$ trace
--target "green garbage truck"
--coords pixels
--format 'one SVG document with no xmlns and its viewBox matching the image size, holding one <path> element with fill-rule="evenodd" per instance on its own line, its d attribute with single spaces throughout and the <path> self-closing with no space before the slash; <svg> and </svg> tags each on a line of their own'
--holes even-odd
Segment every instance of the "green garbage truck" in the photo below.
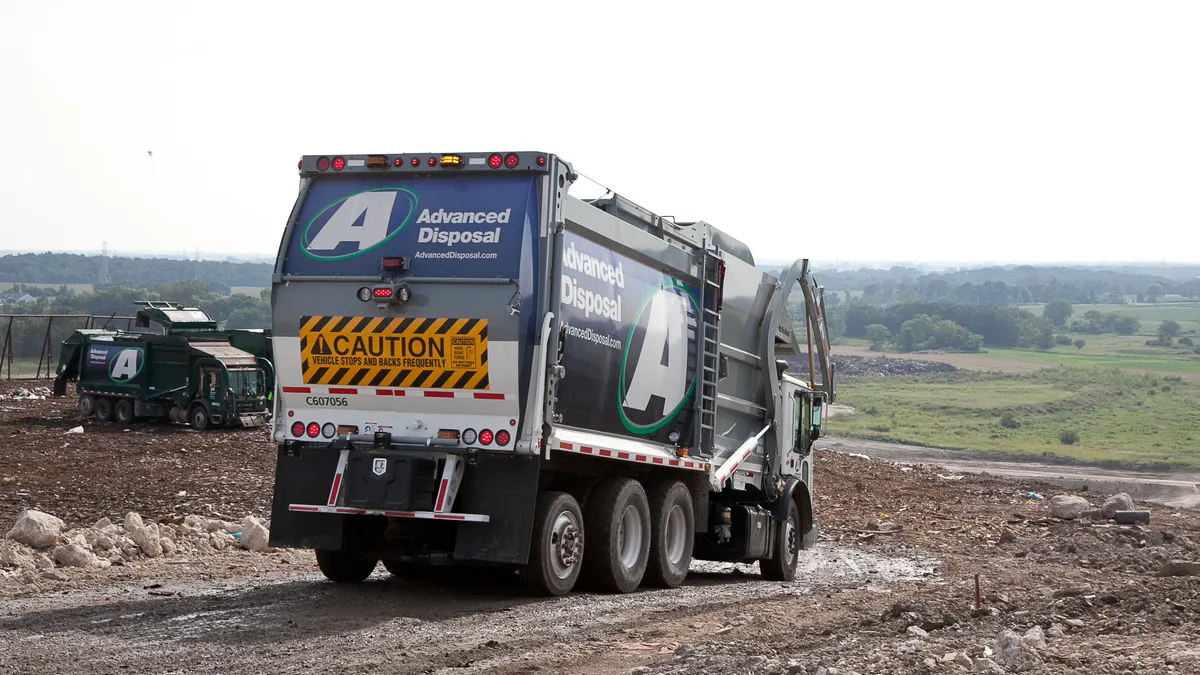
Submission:
<svg viewBox="0 0 1200 675">
<path fill-rule="evenodd" d="M 142 301 L 133 324 L 127 330 L 79 329 L 64 340 L 54 387 L 55 396 L 65 395 L 68 381 L 75 381 L 79 413 L 102 423 L 130 424 L 140 420 L 167 420 L 201 430 L 214 426 L 229 427 L 263 427 L 270 421 L 274 386 L 270 332 L 247 330 L 222 330 L 203 310 L 160 301 Z"/>
</svg>

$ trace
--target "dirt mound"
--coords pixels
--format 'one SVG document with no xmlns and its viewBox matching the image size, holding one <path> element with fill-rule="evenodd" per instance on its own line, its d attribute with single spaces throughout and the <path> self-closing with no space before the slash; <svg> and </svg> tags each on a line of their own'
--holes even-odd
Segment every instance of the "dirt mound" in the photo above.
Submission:
<svg viewBox="0 0 1200 675">
<path fill-rule="evenodd" d="M 845 355 L 835 355 L 833 359 L 836 377 L 886 377 L 931 374 L 957 371 L 956 367 L 947 363 L 904 358 L 868 357 Z M 806 356 L 796 357 L 785 357 L 789 364 L 789 373 L 798 376 L 808 376 L 808 361 Z"/>
</svg>

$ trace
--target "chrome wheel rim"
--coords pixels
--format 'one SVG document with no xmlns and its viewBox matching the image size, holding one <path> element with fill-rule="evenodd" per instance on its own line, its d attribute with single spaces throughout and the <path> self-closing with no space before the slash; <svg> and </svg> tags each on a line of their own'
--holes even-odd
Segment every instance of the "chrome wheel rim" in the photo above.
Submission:
<svg viewBox="0 0 1200 675">
<path fill-rule="evenodd" d="M 635 506 L 629 504 L 622 512 L 618 527 L 618 557 L 624 568 L 631 568 L 635 566 L 641 555 L 642 551 L 643 523 Z"/>
<path fill-rule="evenodd" d="M 680 505 L 674 505 L 669 512 L 666 521 L 664 540 L 667 560 L 674 566 L 682 560 L 686 544 L 687 531 L 684 510 Z"/>
<path fill-rule="evenodd" d="M 573 512 L 563 511 L 557 516 L 553 525 L 549 542 L 549 554 L 552 570 L 555 576 L 560 579 L 568 579 L 579 562 L 579 557 L 581 540 L 578 523 Z"/>
</svg>

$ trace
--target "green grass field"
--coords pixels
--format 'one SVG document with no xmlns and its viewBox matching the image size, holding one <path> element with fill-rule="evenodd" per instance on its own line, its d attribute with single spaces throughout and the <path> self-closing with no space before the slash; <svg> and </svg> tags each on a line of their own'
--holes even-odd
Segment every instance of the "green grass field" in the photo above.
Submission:
<svg viewBox="0 0 1200 675">
<path fill-rule="evenodd" d="M 1094 305 L 1080 304 L 1074 305 L 1071 319 L 1082 319 L 1084 314 L 1092 309 L 1105 313 L 1133 314 L 1137 316 L 1142 323 L 1140 334 L 1154 336 L 1160 323 L 1165 320 L 1173 320 L 1180 323 L 1184 331 L 1193 330 L 1200 331 L 1200 301 L 1184 301 L 1168 303 L 1115 304 L 1102 304 Z M 1043 305 L 1030 305 L 1021 307 L 1038 316 L 1042 315 Z"/>
<path fill-rule="evenodd" d="M 846 378 L 839 385 L 839 402 L 855 407 L 857 414 L 828 421 L 829 434 L 896 442 L 1099 465 L 1113 465 L 1164 468 L 1200 468 L 1200 384 L 1166 376 L 1127 373 L 1107 368 L 1064 367 L 1023 374 L 964 371 L 933 376 L 894 378 Z M 1001 415 L 1010 410 L 1018 426 L 1009 429 L 1001 424 Z M 1079 435 L 1076 444 L 1062 444 L 1059 435 L 1070 430 Z"/>
</svg>

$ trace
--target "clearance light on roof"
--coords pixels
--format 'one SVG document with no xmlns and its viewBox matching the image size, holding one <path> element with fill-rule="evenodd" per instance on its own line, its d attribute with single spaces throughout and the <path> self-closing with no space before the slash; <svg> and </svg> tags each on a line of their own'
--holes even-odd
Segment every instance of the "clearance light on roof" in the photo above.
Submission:
<svg viewBox="0 0 1200 675">
<path fill-rule="evenodd" d="M 507 168 L 514 168 L 518 165 L 519 161 L 519 155 L 509 153 L 505 158 L 504 163 Z"/>
<path fill-rule="evenodd" d="M 462 157 L 459 155 L 443 155 L 440 162 L 442 166 L 450 166 L 457 167 L 462 166 Z"/>
<path fill-rule="evenodd" d="M 541 156 L 537 157 L 536 162 L 538 166 L 545 166 L 546 164 L 546 159 L 544 156 Z"/>
<path fill-rule="evenodd" d="M 327 157 L 319 157 L 316 163 L 317 169 L 320 171 L 324 171 L 329 168 L 330 162 Z"/>
<path fill-rule="evenodd" d="M 332 166 L 335 171 L 340 171 L 345 167 L 346 163 L 343 157 L 335 157 L 332 161 Z"/>
<path fill-rule="evenodd" d="M 379 155 L 369 155 L 366 161 L 366 166 L 369 168 L 386 168 L 389 159 L 385 156 Z"/>
<path fill-rule="evenodd" d="M 437 158 L 431 156 L 428 160 L 428 165 L 431 167 L 435 167 L 437 164 Z"/>
<path fill-rule="evenodd" d="M 411 166 L 415 167 L 419 166 L 420 161 L 417 157 L 413 157 L 410 161 Z"/>
<path fill-rule="evenodd" d="M 403 163 L 402 158 L 398 157 L 396 157 L 393 161 L 393 165 L 396 167 L 400 167 Z"/>
<path fill-rule="evenodd" d="M 491 154 L 488 159 L 488 164 L 490 168 L 495 169 L 500 168 L 503 162 L 503 159 L 501 155 L 497 153 Z"/>
</svg>

